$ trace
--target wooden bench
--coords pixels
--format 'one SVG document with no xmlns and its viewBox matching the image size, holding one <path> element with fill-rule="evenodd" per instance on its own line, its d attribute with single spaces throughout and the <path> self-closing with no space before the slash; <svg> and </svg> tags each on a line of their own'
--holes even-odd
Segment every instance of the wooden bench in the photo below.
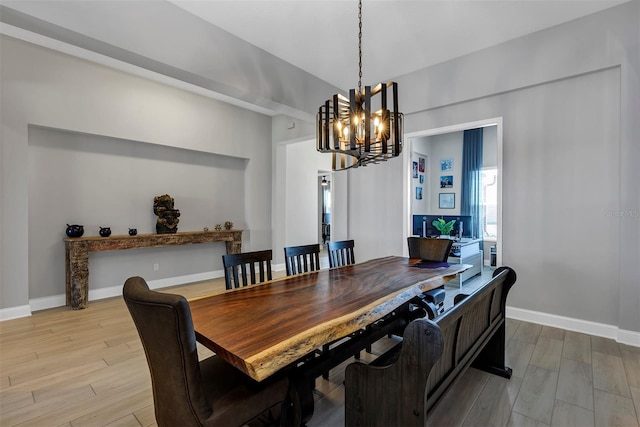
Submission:
<svg viewBox="0 0 640 427">
<path fill-rule="evenodd" d="M 427 417 L 443 395 L 465 371 L 470 365 L 507 378 L 511 378 L 511 369 L 505 366 L 505 310 L 507 295 L 516 278 L 516 272 L 507 266 L 496 269 L 490 282 L 470 295 L 457 295 L 454 307 L 432 321 L 425 318 L 414 320 L 405 329 L 402 342 L 370 364 L 356 362 L 347 366 L 345 373 L 345 426 L 426 426 Z"/>
</svg>

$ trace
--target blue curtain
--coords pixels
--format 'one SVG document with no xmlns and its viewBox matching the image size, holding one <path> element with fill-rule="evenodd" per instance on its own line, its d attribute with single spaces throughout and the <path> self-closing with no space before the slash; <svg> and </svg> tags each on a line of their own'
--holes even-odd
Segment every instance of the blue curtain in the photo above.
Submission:
<svg viewBox="0 0 640 427">
<path fill-rule="evenodd" d="M 471 217 L 471 224 L 464 224 L 465 235 L 482 238 L 481 219 L 481 179 L 483 160 L 482 161 L 483 141 L 483 128 L 476 128 L 478 129 L 465 130 L 463 138 L 463 152 L 461 194 L 461 215 Z"/>
</svg>

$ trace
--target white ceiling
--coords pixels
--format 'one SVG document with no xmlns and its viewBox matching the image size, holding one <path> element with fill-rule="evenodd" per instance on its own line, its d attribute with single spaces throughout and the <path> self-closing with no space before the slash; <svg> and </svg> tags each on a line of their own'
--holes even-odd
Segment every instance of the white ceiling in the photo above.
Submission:
<svg viewBox="0 0 640 427">
<path fill-rule="evenodd" d="M 488 47 L 623 3 L 627 0 L 422 0 L 364 0 L 363 8 L 363 85 L 386 81 L 413 71 Z M 355 0 L 172 0 L 174 4 L 256 46 L 342 89 L 356 86 L 358 79 L 358 4 Z"/>
<path fill-rule="evenodd" d="M 310 121 L 314 120 L 318 104 L 338 88 L 345 92 L 358 84 L 358 0 L 0 0 L 0 33 L 52 48 L 269 115 L 284 114 Z M 615 6 L 628 0 L 363 0 L 363 86 L 393 80 L 406 74 Z"/>
</svg>

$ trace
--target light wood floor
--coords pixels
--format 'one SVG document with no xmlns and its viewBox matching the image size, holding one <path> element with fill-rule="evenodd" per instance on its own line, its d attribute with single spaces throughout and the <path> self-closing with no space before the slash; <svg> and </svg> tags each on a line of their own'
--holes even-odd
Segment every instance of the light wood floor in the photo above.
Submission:
<svg viewBox="0 0 640 427">
<path fill-rule="evenodd" d="M 76 311 L 60 308 L 37 312 L 31 317 L 0 322 L 0 426 L 155 426 L 149 374 L 142 348 L 132 321 L 121 298 L 89 302 L 88 309 Z M 439 405 L 431 419 L 431 425 L 526 426 L 637 426 L 640 409 L 640 349 L 617 344 L 610 340 L 509 319 L 507 326 L 507 357 L 515 375 L 508 381 L 471 368 Z M 344 418 L 344 391 L 343 382 L 345 364 L 331 371 L 329 380 L 317 380 L 315 414 L 309 426 L 341 426 Z M 167 289 L 189 298 L 224 289 L 223 281 L 220 279 Z M 363 354 L 363 359 L 372 359 L 391 344 L 386 338 L 375 346 L 373 355 Z M 200 357 L 210 356 L 209 351 L 199 346 Z M 448 289 L 449 300 L 456 289 Z"/>
</svg>

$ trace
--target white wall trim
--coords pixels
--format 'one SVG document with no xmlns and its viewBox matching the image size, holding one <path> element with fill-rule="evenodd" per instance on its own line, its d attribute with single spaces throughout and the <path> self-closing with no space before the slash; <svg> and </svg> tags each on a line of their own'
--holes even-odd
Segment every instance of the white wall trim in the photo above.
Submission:
<svg viewBox="0 0 640 427">
<path fill-rule="evenodd" d="M 29 305 L 22 305 L 24 306 L 19 306 L 0 309 L 0 321 L 10 320 L 13 319 L 31 316 L 31 311 Z"/>
<path fill-rule="evenodd" d="M 631 346 L 640 347 L 640 332 L 634 331 L 623 330 L 614 325 L 603 324 L 580 319 L 576 319 L 562 316 L 507 306 L 506 309 L 506 317 L 514 319 L 549 326 L 571 331 L 612 339 L 619 343 L 627 344 Z"/>
<path fill-rule="evenodd" d="M 217 270 L 206 272 L 186 275 L 146 281 L 150 289 L 157 289 L 201 281 L 219 278 L 224 276 L 223 270 Z M 63 306 L 66 304 L 66 298 L 64 294 L 46 297 L 30 299 L 29 304 L 30 310 L 28 314 L 17 317 L 22 317 L 30 315 L 32 311 L 36 311 Z M 88 300 L 91 301 L 120 296 L 122 295 L 122 285 L 90 290 L 89 291 Z M 0 313 L 0 320 L 5 320 L 1 315 Z"/>
<path fill-rule="evenodd" d="M 31 316 L 32 312 L 53 308 L 65 306 L 67 297 L 63 294 L 45 297 L 29 299 L 29 305 L 0 309 L 0 321 Z M 159 289 L 163 288 L 219 278 L 224 277 L 224 270 L 211 271 L 181 276 L 152 280 L 146 281 L 150 289 Z M 122 285 L 90 290 L 87 300 L 91 301 L 120 296 L 122 295 Z M 272 265 L 272 271 L 285 271 L 285 263 Z"/>
<path fill-rule="evenodd" d="M 147 282 L 150 289 L 156 289 L 180 285 L 224 277 L 224 270 L 216 270 L 207 272 L 186 275 L 161 279 L 151 280 Z M 122 286 L 118 286 L 118 295 L 122 295 Z"/>
<path fill-rule="evenodd" d="M 52 308 L 58 307 L 65 306 L 66 302 L 66 296 L 63 294 L 59 295 L 55 295 L 46 297 L 34 298 L 29 300 L 29 305 L 32 312 Z"/>
</svg>

